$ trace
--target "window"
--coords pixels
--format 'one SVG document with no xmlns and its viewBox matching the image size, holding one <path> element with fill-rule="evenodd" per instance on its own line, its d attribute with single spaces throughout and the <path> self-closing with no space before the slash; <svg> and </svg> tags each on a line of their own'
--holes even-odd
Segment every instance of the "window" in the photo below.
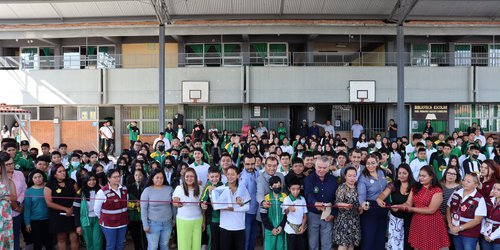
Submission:
<svg viewBox="0 0 500 250">
<path fill-rule="evenodd" d="M 269 130 L 278 128 L 279 122 L 283 122 L 290 136 L 289 126 L 290 122 L 290 108 L 287 106 L 272 105 L 274 106 L 260 106 L 260 116 L 258 117 L 254 116 L 254 107 L 251 107 L 251 113 L 250 124 L 253 128 L 253 126 L 258 126 L 258 121 L 262 121 L 264 125 Z"/>
<path fill-rule="evenodd" d="M 159 106 L 124 106 L 122 109 L 122 113 L 123 119 L 122 128 L 123 134 L 128 134 L 128 130 L 126 128 L 129 123 L 133 121 L 137 121 L 139 129 L 141 130 L 141 134 L 157 134 L 165 128 L 161 129 L 160 130 L 158 121 L 159 117 Z M 173 116 L 177 111 L 177 106 L 173 106 L 167 105 L 165 108 L 165 124 L 173 121 Z"/>
<path fill-rule="evenodd" d="M 454 61 L 455 66 L 470 66 L 471 64 L 471 45 L 469 44 L 456 44 L 455 46 L 454 59 L 455 63 Z"/>
<path fill-rule="evenodd" d="M 96 107 L 80 107 L 78 108 L 78 112 L 79 116 L 78 119 L 82 121 L 97 120 L 97 116 Z"/>
<path fill-rule="evenodd" d="M 412 65 L 419 66 L 429 66 L 429 52 L 428 45 L 426 44 L 412 44 Z"/>
<path fill-rule="evenodd" d="M 31 112 L 31 120 L 38 120 L 38 107 L 34 106 L 21 106 L 20 108 L 24 110 L 32 111 Z"/>
<path fill-rule="evenodd" d="M 288 43 L 250 43 L 250 63 L 253 65 L 288 65 Z"/>
<path fill-rule="evenodd" d="M 54 118 L 54 107 L 39 107 L 39 120 L 53 120 Z"/>
<path fill-rule="evenodd" d="M 466 131 L 469 126 L 474 122 L 481 126 L 482 130 L 486 132 L 496 132 L 500 131 L 500 112 L 499 114 L 500 105 L 496 104 L 456 104 L 454 114 L 455 112 L 455 130 Z"/>
<path fill-rule="evenodd" d="M 449 49 L 447 44 L 430 44 L 430 50 L 431 52 L 430 57 L 431 61 L 430 62 L 430 66 L 445 66 L 449 65 L 449 58 L 448 53 Z"/>
<path fill-rule="evenodd" d="M 488 54 L 489 60 L 489 66 L 500 66 L 500 45 L 492 44 L 490 44 L 489 47 L 489 56 Z"/>
<path fill-rule="evenodd" d="M 39 55 L 38 48 L 36 47 L 28 48 L 24 47 L 26 48 L 21 48 L 21 54 L 20 52 L 22 64 L 21 62 L 21 68 L 26 69 L 39 69 L 40 65 L 39 64 Z"/>
<path fill-rule="evenodd" d="M 185 115 L 185 122 L 184 127 L 189 133 L 194 126 L 196 119 L 200 119 L 204 125 L 207 131 L 214 125 L 218 130 L 220 132 L 227 130 L 231 132 L 240 133 L 242 126 L 242 106 L 186 106 Z"/>
<path fill-rule="evenodd" d="M 80 69 L 80 59 L 81 61 L 80 54 L 80 48 L 78 47 L 63 47 L 63 58 L 64 64 L 63 62 L 64 69 Z"/>
<path fill-rule="evenodd" d="M 62 110 L 62 119 L 64 120 L 68 120 L 75 121 L 77 120 L 77 116 L 78 110 L 77 112 L 77 107 L 63 107 Z"/>
<path fill-rule="evenodd" d="M 189 66 L 219 66 L 238 65 L 242 64 L 241 48 L 241 44 L 237 43 L 208 43 L 206 44 L 186 44 L 185 49 L 185 64 Z"/>
</svg>

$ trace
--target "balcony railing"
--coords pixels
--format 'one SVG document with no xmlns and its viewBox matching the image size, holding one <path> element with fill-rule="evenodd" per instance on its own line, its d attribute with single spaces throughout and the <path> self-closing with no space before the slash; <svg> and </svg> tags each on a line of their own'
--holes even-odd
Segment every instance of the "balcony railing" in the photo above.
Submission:
<svg viewBox="0 0 500 250">
<path fill-rule="evenodd" d="M 398 54 L 394 52 L 348 52 L 344 53 L 330 52 L 279 52 L 275 53 L 257 52 L 237 53 L 185 53 L 165 54 L 165 67 L 197 67 L 248 66 L 396 66 Z M 60 56 L 10 56 L 0 57 L 0 69 L 84 69 L 107 68 L 153 68 L 158 67 L 159 56 L 152 54 L 147 55 L 135 54 L 102 54 L 93 56 L 64 55 Z M 404 53 L 404 66 L 428 67 L 439 66 L 485 66 L 496 67 L 500 66 L 500 53 L 451 53 Z"/>
</svg>

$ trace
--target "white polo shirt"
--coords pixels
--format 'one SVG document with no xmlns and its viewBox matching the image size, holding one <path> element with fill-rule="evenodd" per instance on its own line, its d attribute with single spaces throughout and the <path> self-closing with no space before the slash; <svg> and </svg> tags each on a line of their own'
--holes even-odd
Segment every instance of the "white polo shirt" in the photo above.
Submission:
<svg viewBox="0 0 500 250">
<path fill-rule="evenodd" d="M 230 198 L 232 203 L 233 211 L 225 210 L 220 210 L 220 225 L 219 223 L 220 228 L 230 231 L 236 231 L 245 230 L 245 213 L 250 209 L 249 203 L 246 202 L 250 200 L 250 195 L 246 188 L 239 186 L 238 189 L 243 188 L 246 190 L 238 190 L 234 193 L 229 189 L 227 189 L 223 192 L 229 192 Z M 242 200 L 245 204 L 242 206 L 235 204 L 239 192 L 244 193 Z"/>
<path fill-rule="evenodd" d="M 286 197 L 285 198 L 282 205 L 283 214 L 286 211 L 284 210 L 288 208 L 292 205 L 295 205 L 295 212 L 289 212 L 287 215 L 287 222 L 284 229 L 287 234 L 295 234 L 295 231 L 289 226 L 288 222 L 299 225 L 302 224 L 303 215 L 307 213 L 308 211 L 307 212 L 306 202 L 304 197 L 300 196 L 292 201 L 292 199 L 290 195 Z"/>
</svg>

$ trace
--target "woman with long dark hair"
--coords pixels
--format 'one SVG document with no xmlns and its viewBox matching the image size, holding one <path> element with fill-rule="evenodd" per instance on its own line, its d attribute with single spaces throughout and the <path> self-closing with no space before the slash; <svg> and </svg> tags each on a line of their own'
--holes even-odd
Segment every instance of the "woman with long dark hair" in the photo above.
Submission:
<svg viewBox="0 0 500 250">
<path fill-rule="evenodd" d="M 336 192 L 336 205 L 340 206 L 339 209 L 339 213 L 337 217 L 334 221 L 333 232 L 334 230 L 333 238 L 333 242 L 337 245 L 339 250 L 352 250 L 361 243 L 361 231 L 359 211 L 358 193 L 356 187 L 357 170 L 354 167 L 348 166 L 343 173 L 343 177 L 344 183 L 340 185 Z"/>
<path fill-rule="evenodd" d="M 430 166 L 426 165 L 421 168 L 419 174 L 419 181 L 414 186 L 411 191 L 407 201 L 401 205 L 394 205 L 393 208 L 404 211 L 413 213 L 412 221 L 410 227 L 409 238 L 409 242 L 413 248 L 423 250 L 432 250 L 444 248 L 450 245 L 444 221 L 440 213 L 439 208 L 443 199 L 442 190 L 438 180 L 434 171 Z M 431 228 L 434 230 L 429 230 Z"/>
<path fill-rule="evenodd" d="M 395 205 L 404 204 L 407 200 L 410 193 L 411 189 L 415 182 L 411 169 L 408 164 L 404 163 L 396 169 L 397 178 L 394 182 L 390 183 L 383 193 L 376 199 L 379 206 L 384 207 L 387 205 L 385 200 L 389 201 L 390 204 Z M 412 249 L 408 242 L 409 232 L 412 214 L 399 211 L 392 209 L 389 215 L 389 226 L 388 249 Z"/>
<path fill-rule="evenodd" d="M 182 179 L 182 184 L 176 187 L 173 194 L 173 205 L 178 208 L 177 211 L 176 221 L 177 229 L 177 236 L 178 248 L 184 250 L 197 250 L 201 248 L 202 224 L 203 221 L 201 208 L 198 204 L 201 192 L 200 188 L 198 184 L 198 179 L 195 170 L 191 168 L 186 169 Z"/>
<path fill-rule="evenodd" d="M 499 168 L 500 168 L 497 163 L 492 160 L 488 159 L 481 163 L 480 172 L 481 188 L 478 189 L 479 193 L 481 193 L 486 200 L 490 195 L 494 185 L 497 181 L 500 174 Z"/>
<path fill-rule="evenodd" d="M 78 250 L 78 238 L 75 229 L 76 229 L 73 216 L 73 200 L 66 197 L 76 197 L 76 182 L 67 176 L 65 168 L 62 164 L 54 164 L 51 169 L 49 181 L 44 190 L 44 194 L 45 200 L 49 209 L 50 229 L 51 233 L 57 236 L 57 249 L 66 249 L 68 237 L 71 243 L 71 250 Z"/>
<path fill-rule="evenodd" d="M 164 250 L 168 250 L 168 244 L 172 230 L 172 222 L 174 215 L 171 201 L 172 201 L 173 188 L 168 185 L 164 172 L 160 169 L 154 169 L 150 175 L 145 188 L 141 196 L 141 216 L 144 232 L 145 230 L 148 241 L 148 250 L 152 250 L 159 249 Z"/>
<path fill-rule="evenodd" d="M 145 233 L 142 226 L 141 217 L 141 209 L 139 200 L 145 187 L 146 179 L 146 174 L 143 169 L 134 169 L 130 176 L 133 178 L 133 182 L 128 183 L 127 187 L 129 196 L 128 207 L 129 219 L 129 223 L 128 228 L 131 234 L 134 244 L 135 250 L 145 250 L 148 245 Z"/>
<path fill-rule="evenodd" d="M 1 229 L 0 238 L 0 249 L 12 250 L 14 246 L 13 219 L 12 221 L 12 208 L 17 206 L 17 197 L 15 188 L 13 182 L 8 178 L 7 173 L 6 166 L 10 165 L 14 168 L 14 161 L 7 152 L 0 152 L 0 231 Z"/>
<path fill-rule="evenodd" d="M 45 181 L 44 172 L 38 169 L 34 169 L 28 176 L 28 181 L 31 186 L 26 192 L 26 195 L 24 201 L 24 219 L 26 230 L 32 237 L 34 250 L 40 250 L 44 247 L 48 250 L 53 249 L 52 237 L 49 232 L 49 212 L 43 195 L 45 186 Z"/>
<path fill-rule="evenodd" d="M 91 250 L 102 250 L 103 237 L 99 223 L 99 220 L 94 211 L 94 206 L 96 194 L 100 189 L 100 188 L 95 177 L 92 173 L 86 173 L 82 179 L 82 187 L 77 193 L 77 198 L 74 202 L 75 222 L 78 234 L 83 235 L 86 245 L 86 249 Z"/>
</svg>

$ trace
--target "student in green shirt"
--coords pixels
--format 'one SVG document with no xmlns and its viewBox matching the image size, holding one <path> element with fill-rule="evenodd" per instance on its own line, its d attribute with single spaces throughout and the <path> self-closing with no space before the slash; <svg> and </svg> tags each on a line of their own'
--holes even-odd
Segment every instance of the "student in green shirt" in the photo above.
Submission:
<svg viewBox="0 0 500 250">
<path fill-rule="evenodd" d="M 137 123 L 138 122 L 134 121 L 127 125 L 128 132 L 129 131 L 130 149 L 132 149 L 134 144 L 137 140 L 139 140 L 140 133 L 140 129 L 137 127 Z"/>
<path fill-rule="evenodd" d="M 205 228 L 207 228 L 208 236 L 209 237 L 208 248 L 210 250 L 220 249 L 220 230 L 219 226 L 220 220 L 220 210 L 214 210 L 211 205 L 206 204 L 211 202 L 211 191 L 220 186 L 224 184 L 220 181 L 221 177 L 221 173 L 217 167 L 210 167 L 208 171 L 208 177 L 209 181 L 206 184 L 200 199 L 202 202 L 201 206 L 203 210 Z"/>
</svg>

